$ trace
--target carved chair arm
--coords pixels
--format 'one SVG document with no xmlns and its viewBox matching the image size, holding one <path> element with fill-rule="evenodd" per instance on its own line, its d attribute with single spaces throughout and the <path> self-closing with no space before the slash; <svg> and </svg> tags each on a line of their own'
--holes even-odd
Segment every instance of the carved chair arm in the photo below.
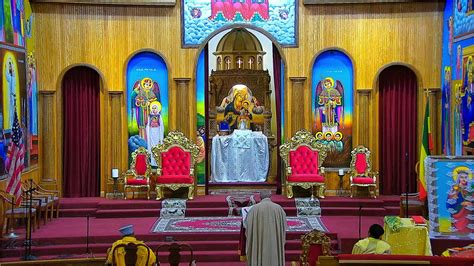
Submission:
<svg viewBox="0 0 474 266">
<path fill-rule="evenodd" d="M 287 175 L 291 175 L 292 173 L 292 168 L 293 167 L 289 166 L 286 168 L 287 172 L 286 170 L 287 174 Z"/>
<path fill-rule="evenodd" d="M 325 175 L 325 167 L 320 167 L 320 171 L 321 175 Z"/>
</svg>

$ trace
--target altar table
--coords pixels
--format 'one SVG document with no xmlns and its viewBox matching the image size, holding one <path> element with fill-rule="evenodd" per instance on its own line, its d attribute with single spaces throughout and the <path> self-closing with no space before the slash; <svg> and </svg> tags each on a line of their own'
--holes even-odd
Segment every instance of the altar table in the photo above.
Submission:
<svg viewBox="0 0 474 266">
<path fill-rule="evenodd" d="M 261 132 L 256 132 L 249 130 L 235 130 L 231 135 L 223 136 L 216 136 L 212 139 L 211 162 L 211 182 L 265 182 L 269 166 L 269 153 L 267 137 Z"/>
<path fill-rule="evenodd" d="M 430 240 L 427 226 L 419 225 L 415 225 L 411 218 L 400 218 L 401 224 L 399 230 L 391 230 L 387 223 L 384 224 L 384 228 L 385 232 L 383 238 L 387 243 L 391 245 L 392 255 L 422 255 L 431 256 L 432 254 Z"/>
</svg>

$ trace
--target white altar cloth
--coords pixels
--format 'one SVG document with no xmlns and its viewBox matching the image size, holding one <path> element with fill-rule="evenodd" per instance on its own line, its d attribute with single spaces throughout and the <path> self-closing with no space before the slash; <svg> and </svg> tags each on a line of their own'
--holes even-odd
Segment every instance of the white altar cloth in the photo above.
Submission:
<svg viewBox="0 0 474 266">
<path fill-rule="evenodd" d="M 233 134 L 226 136 L 216 136 L 212 139 L 211 162 L 211 168 L 212 182 L 265 182 L 269 166 L 269 154 L 267 137 L 261 132 L 254 132 L 250 130 L 234 130 Z"/>
</svg>

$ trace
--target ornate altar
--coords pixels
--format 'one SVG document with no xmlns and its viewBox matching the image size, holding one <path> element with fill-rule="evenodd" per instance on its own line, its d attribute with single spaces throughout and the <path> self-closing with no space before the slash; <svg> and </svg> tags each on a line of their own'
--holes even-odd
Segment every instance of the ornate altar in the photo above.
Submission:
<svg viewBox="0 0 474 266">
<path fill-rule="evenodd" d="M 254 35 L 244 28 L 236 28 L 227 33 L 220 41 L 214 54 L 216 58 L 216 70 L 212 70 L 209 79 L 208 116 L 209 140 L 208 144 L 209 158 L 211 158 L 211 151 L 213 147 L 213 136 L 231 134 L 237 129 L 261 132 L 268 140 L 269 154 L 275 145 L 275 137 L 271 129 L 272 119 L 270 76 L 268 70 L 263 70 L 263 55 L 265 54 L 259 41 Z M 220 132 L 224 127 L 226 132 Z"/>
</svg>

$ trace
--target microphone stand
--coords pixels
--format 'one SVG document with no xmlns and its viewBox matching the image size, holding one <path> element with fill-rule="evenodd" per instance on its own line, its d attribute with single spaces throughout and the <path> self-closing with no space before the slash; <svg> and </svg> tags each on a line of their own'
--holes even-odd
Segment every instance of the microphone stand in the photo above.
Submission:
<svg viewBox="0 0 474 266">
<path fill-rule="evenodd" d="M 92 257 L 92 258 L 94 257 L 92 252 L 89 247 L 89 224 L 90 216 L 88 213 L 87 217 L 86 234 L 86 255 L 87 253 L 88 257 Z"/>
<path fill-rule="evenodd" d="M 358 230 L 359 240 L 362 239 L 361 236 L 361 215 L 362 205 L 360 205 L 359 208 L 358 217 L 359 215 L 358 220 Z"/>
<path fill-rule="evenodd" d="M 408 218 L 408 195 L 409 185 L 410 173 L 408 173 L 405 188 L 406 193 L 405 202 L 405 218 Z M 406 161 L 406 165 L 408 165 L 408 153 L 406 153 L 405 156 Z"/>
<path fill-rule="evenodd" d="M 32 218 L 33 197 L 33 192 L 37 189 L 33 187 L 32 179 L 30 179 L 30 187 L 29 189 L 25 191 L 26 197 L 28 201 L 28 213 L 27 226 L 25 242 L 24 241 L 25 251 L 24 260 L 33 260 L 37 258 L 31 254 L 32 236 L 31 218 Z"/>
</svg>

